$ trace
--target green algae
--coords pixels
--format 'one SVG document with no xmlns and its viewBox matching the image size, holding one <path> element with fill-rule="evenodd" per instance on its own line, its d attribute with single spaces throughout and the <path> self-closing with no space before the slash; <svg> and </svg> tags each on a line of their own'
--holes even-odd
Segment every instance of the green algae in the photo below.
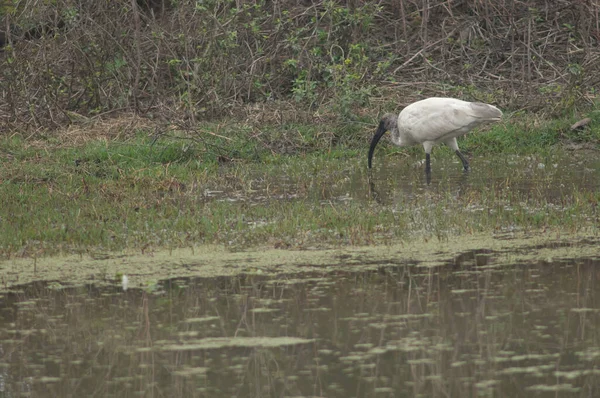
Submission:
<svg viewBox="0 0 600 398">
<path fill-rule="evenodd" d="M 187 377 L 201 375 L 205 375 L 208 371 L 208 367 L 184 367 L 182 368 L 177 370 L 173 372 L 174 375 L 179 376 Z"/>
<path fill-rule="evenodd" d="M 0 261 L 0 291 L 6 291 L 17 285 L 38 281 L 57 281 L 61 284 L 79 285 L 89 283 L 116 284 L 114 275 L 128 275 L 129 287 L 147 287 L 151 281 L 180 277 L 211 277 L 247 274 L 249 266 L 263 275 L 285 274 L 290 275 L 315 271 L 323 273 L 338 269 L 348 270 L 366 270 L 401 264 L 411 264 L 420 267 L 441 267 L 460 264 L 461 254 L 484 249 L 494 253 L 494 266 L 500 273 L 503 266 L 523 262 L 545 260 L 545 261 L 584 257 L 599 257 L 598 235 L 582 233 L 572 234 L 556 231 L 549 231 L 542 235 L 513 233 L 508 240 L 506 235 L 496 236 L 492 234 L 463 235 L 439 241 L 433 240 L 407 242 L 382 246 L 364 246 L 317 250 L 284 250 L 264 248 L 238 252 L 230 252 L 219 246 L 198 246 L 193 248 L 157 251 L 145 254 L 121 252 L 109 254 L 100 258 L 92 256 L 74 255 L 47 257 L 38 259 L 18 258 Z M 285 283 L 306 283 L 303 279 L 286 278 Z M 454 293 L 467 293 L 459 288 Z M 481 272 L 475 268 L 472 272 Z"/>
<path fill-rule="evenodd" d="M 155 349 L 162 351 L 188 351 L 205 350 L 237 347 L 250 348 L 268 348 L 308 344 L 315 341 L 311 339 L 307 339 L 290 337 L 234 337 L 232 338 L 210 338 L 194 340 L 189 340 L 182 344 L 171 344 L 167 343 L 163 345 L 156 345 Z"/>
<path fill-rule="evenodd" d="M 575 393 L 580 391 L 582 389 L 574 387 L 571 384 L 565 383 L 564 384 L 544 385 L 536 385 L 525 388 L 529 391 L 542 392 L 553 392 L 557 393 L 561 392 L 568 393 Z"/>
<path fill-rule="evenodd" d="M 183 322 L 188 323 L 200 323 L 216 321 L 220 319 L 219 317 L 215 316 L 206 316 L 208 317 L 190 318 L 187 319 Z"/>
</svg>

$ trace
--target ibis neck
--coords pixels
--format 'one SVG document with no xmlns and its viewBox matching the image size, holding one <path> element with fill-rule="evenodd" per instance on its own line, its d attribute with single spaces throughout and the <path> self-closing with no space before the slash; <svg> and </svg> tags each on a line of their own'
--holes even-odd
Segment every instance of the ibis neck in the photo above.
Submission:
<svg viewBox="0 0 600 398">
<path fill-rule="evenodd" d="M 399 146 L 403 146 L 402 141 L 400 136 L 400 132 L 396 125 L 389 131 L 389 132 L 391 136 L 391 140 L 394 144 Z"/>
</svg>

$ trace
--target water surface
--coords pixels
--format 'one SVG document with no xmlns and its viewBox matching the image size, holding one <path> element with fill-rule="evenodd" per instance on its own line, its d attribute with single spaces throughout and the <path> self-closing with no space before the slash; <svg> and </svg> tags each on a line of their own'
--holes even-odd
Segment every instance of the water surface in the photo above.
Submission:
<svg viewBox="0 0 600 398">
<path fill-rule="evenodd" d="M 165 275 L 187 275 L 204 269 L 211 276 L 210 262 L 219 256 L 197 255 L 192 247 L 187 257 L 149 256 L 141 263 L 125 268 L 126 258 L 109 255 L 102 259 L 71 257 L 59 265 L 25 260 L 2 264 L 4 288 L 33 278 L 72 280 L 81 272 L 84 281 L 102 280 L 126 269 L 135 287 L 124 291 L 120 282 L 73 287 L 55 282 L 23 285 L 0 295 L 0 396 L 57 397 L 591 397 L 600 396 L 600 299 L 599 290 L 600 243 L 596 237 L 574 243 L 559 240 L 547 247 L 521 246 L 500 251 L 487 242 L 504 238 L 497 233 L 464 249 L 455 248 L 449 238 L 431 239 L 427 250 L 419 251 L 420 240 L 397 246 L 395 255 L 381 247 L 370 247 L 361 258 L 360 247 L 327 252 L 336 259 L 318 263 L 291 251 L 278 251 L 267 264 L 251 253 L 233 253 L 215 273 L 229 276 L 152 281 L 158 268 Z M 459 210 L 511 213 L 511 205 L 538 212 L 549 206 L 572 206 L 583 195 L 600 191 L 599 160 L 575 154 L 568 157 L 504 157 L 470 159 L 473 171 L 465 175 L 456 159 L 444 158 L 434 161 L 432 183 L 426 184 L 422 166 L 407 158 L 381 157 L 371 176 L 349 161 L 335 170 L 282 170 L 276 175 L 258 175 L 246 181 L 205 188 L 204 200 L 255 203 L 280 200 L 317 202 L 354 201 L 370 206 L 389 206 L 418 216 L 421 207 L 446 201 L 440 220 Z M 568 257 L 552 252 L 565 245 L 574 245 Z M 385 254 L 376 258 L 373 249 Z"/>
<path fill-rule="evenodd" d="M 363 272 L 338 270 L 297 275 L 242 275 L 235 277 L 169 280 L 141 289 L 124 290 L 117 284 L 113 287 L 63 287 L 56 283 L 27 285 L 2 297 L 0 328 L 0 390 L 3 396 L 226 397 L 474 397 L 478 396 L 503 397 L 548 396 L 591 397 L 600 395 L 600 256 L 554 261 L 550 258 L 509 265 L 496 263 L 497 252 L 475 250 L 449 258 L 445 266 L 427 267 L 417 262 L 393 265 Z"/>
<path fill-rule="evenodd" d="M 302 167 L 281 167 L 276 174 L 264 174 L 259 171 L 242 182 L 221 181 L 219 186 L 207 187 L 204 193 L 205 200 L 238 201 L 257 203 L 274 200 L 355 201 L 366 203 L 376 198 L 383 204 L 393 204 L 399 197 L 403 200 L 417 199 L 423 195 L 452 193 L 462 195 L 489 189 L 496 192 L 507 190 L 539 200 L 557 201 L 575 192 L 595 192 L 600 190 L 600 159 L 597 155 L 574 152 L 540 156 L 497 155 L 470 159 L 472 170 L 465 174 L 457 157 L 438 156 L 432 162 L 432 181 L 427 185 L 422 161 L 408 156 L 402 156 L 402 152 L 395 156 L 381 157 L 370 172 L 366 168 L 366 159 L 341 160 L 335 169 L 323 169 L 307 161 Z"/>
</svg>

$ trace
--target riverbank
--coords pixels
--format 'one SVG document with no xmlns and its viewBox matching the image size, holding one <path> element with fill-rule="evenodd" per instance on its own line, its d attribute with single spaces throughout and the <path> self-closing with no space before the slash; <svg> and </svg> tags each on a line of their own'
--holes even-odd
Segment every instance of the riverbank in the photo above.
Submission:
<svg viewBox="0 0 600 398">
<path fill-rule="evenodd" d="M 594 125 L 582 131 L 570 131 L 570 119 L 545 122 L 508 116 L 505 121 L 469 135 L 458 143 L 471 161 L 472 173 L 463 174 L 457 158 L 445 147 L 436 148 L 433 155 L 433 182 L 425 185 L 421 148 L 398 149 L 386 142 L 376 150 L 373 174 L 366 169 L 367 146 L 375 127 L 376 119 L 350 125 L 305 124 L 255 125 L 246 123 L 208 124 L 191 133 L 172 129 L 158 135 L 137 118 L 44 135 L 3 137 L 0 141 L 0 203 L 0 257 L 5 258 L 37 258 L 60 254 L 82 255 L 92 252 L 169 250 L 204 245 L 216 245 L 234 251 L 260 246 L 295 249 L 361 246 L 434 239 L 442 241 L 455 235 L 519 231 L 525 232 L 557 227 L 571 233 L 598 227 L 598 182 L 600 129 Z"/>
</svg>

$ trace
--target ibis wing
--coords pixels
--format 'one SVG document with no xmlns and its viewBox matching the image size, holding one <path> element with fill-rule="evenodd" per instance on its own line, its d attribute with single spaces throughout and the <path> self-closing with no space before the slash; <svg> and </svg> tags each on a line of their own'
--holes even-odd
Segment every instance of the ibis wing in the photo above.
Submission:
<svg viewBox="0 0 600 398">
<path fill-rule="evenodd" d="M 491 105 L 477 102 L 473 102 L 475 103 L 470 103 L 470 108 L 465 111 L 473 117 L 479 119 L 483 119 L 487 121 L 493 121 L 500 120 L 502 113 L 499 109 Z"/>
<path fill-rule="evenodd" d="M 484 104 L 463 102 L 459 103 L 438 104 L 426 108 L 420 108 L 405 114 L 401 114 L 401 124 L 414 141 L 421 142 L 430 141 L 437 142 L 464 135 L 477 126 L 487 121 L 499 120 L 502 113 L 496 108 L 492 106 Z"/>
</svg>

